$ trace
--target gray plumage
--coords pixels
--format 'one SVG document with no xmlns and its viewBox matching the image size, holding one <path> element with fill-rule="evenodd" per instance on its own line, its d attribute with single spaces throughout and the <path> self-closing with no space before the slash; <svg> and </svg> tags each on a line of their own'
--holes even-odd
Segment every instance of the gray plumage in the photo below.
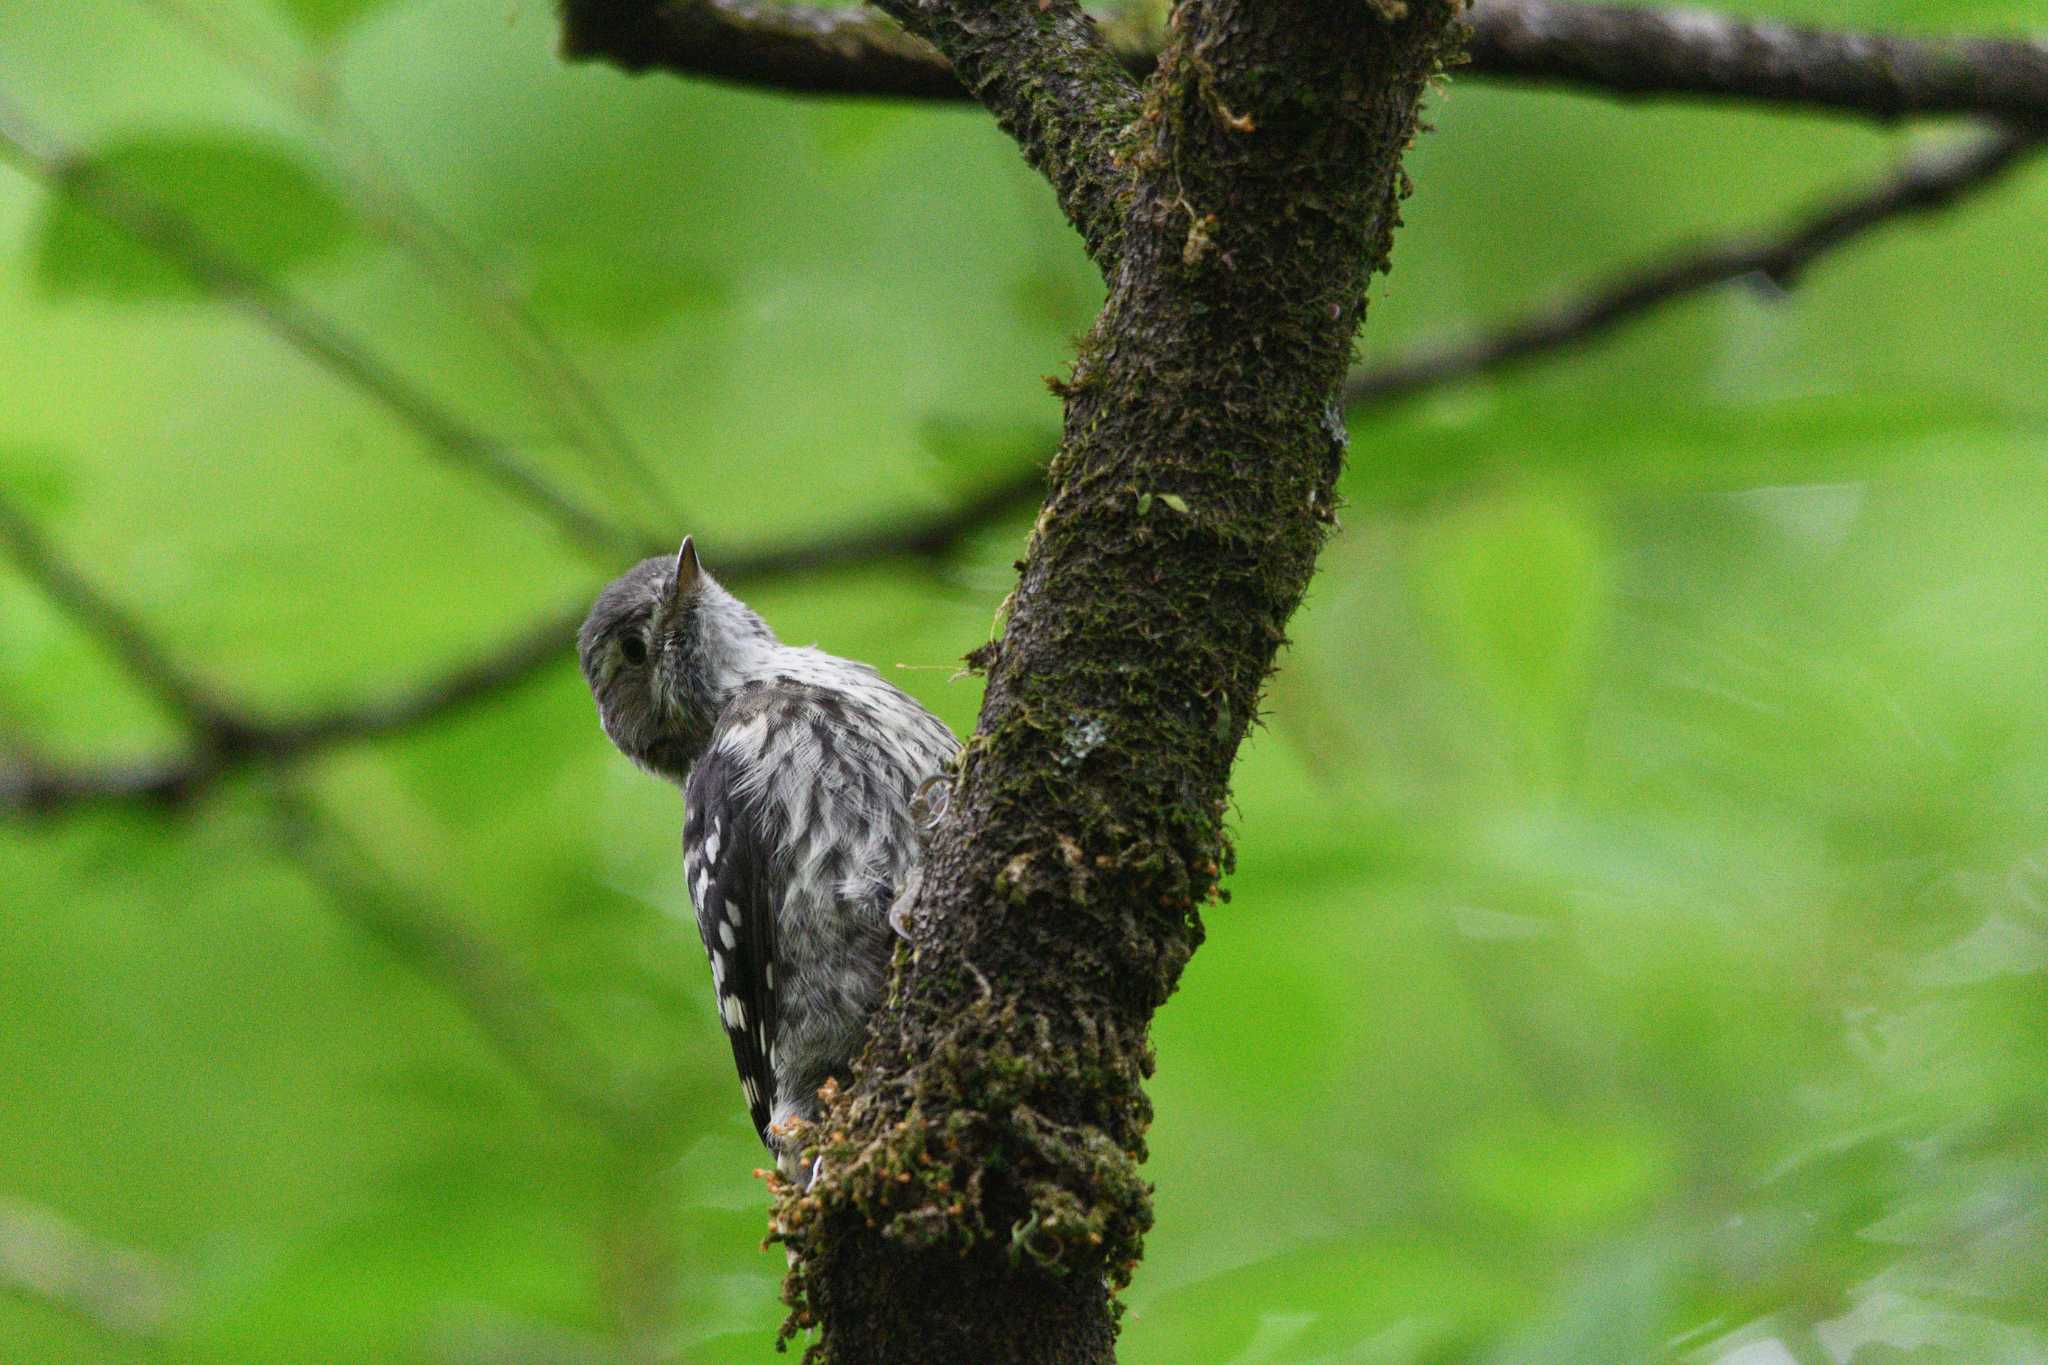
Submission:
<svg viewBox="0 0 2048 1365">
<path fill-rule="evenodd" d="M 815 1117 L 817 1089 L 829 1078 L 845 1079 L 882 991 L 891 944 L 889 909 L 914 867 L 919 847 L 910 807 L 920 783 L 947 767 L 959 743 L 941 721 L 866 665 L 778 641 L 764 622 L 702 570 L 688 538 L 676 557 L 645 560 L 603 590 L 578 636 L 579 658 L 607 736 L 636 764 L 685 788 L 684 874 L 712 969 L 719 1008 L 755 1127 L 792 1175 L 794 1164 L 777 1128 L 791 1116 Z"/>
</svg>

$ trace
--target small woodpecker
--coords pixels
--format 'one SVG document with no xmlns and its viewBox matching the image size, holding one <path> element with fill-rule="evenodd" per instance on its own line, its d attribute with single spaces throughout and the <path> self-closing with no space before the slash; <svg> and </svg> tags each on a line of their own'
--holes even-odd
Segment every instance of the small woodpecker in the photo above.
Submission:
<svg viewBox="0 0 2048 1365">
<path fill-rule="evenodd" d="M 606 735 L 634 764 L 684 789 L 684 872 L 700 935 L 709 954 L 717 1003 L 755 1128 L 792 1181 L 801 1169 L 786 1121 L 818 1116 L 818 1091 L 831 1077 L 845 1081 L 882 993 L 892 945 L 890 910 L 913 873 L 921 849 L 912 800 L 948 767 L 960 745 L 944 723 L 866 664 L 779 642 L 764 621 L 702 569 L 692 540 L 685 537 L 677 556 L 645 559 L 602 590 L 578 636 L 579 660 Z"/>
</svg>

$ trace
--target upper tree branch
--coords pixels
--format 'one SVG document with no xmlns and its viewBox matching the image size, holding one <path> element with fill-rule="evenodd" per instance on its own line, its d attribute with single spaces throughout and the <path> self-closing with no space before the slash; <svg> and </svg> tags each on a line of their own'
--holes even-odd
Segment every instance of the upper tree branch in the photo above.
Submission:
<svg viewBox="0 0 2048 1365">
<path fill-rule="evenodd" d="M 0 1196 L 0 1289 L 61 1307 L 114 1334 L 145 1339 L 161 1337 L 172 1318 L 186 1306 L 187 1288 L 153 1255 L 94 1236 L 70 1220 L 44 1207 Z"/>
<path fill-rule="evenodd" d="M 829 8 L 770 0 L 563 0 L 562 52 L 570 60 L 601 60 L 635 73 L 655 69 L 795 93 L 969 100 L 973 98 L 942 55 L 928 43 L 864 8 Z"/>
<path fill-rule="evenodd" d="M 1738 98 L 1851 112 L 1887 119 L 1918 114 L 1967 113 L 2030 120 L 2048 119 L 2048 44 L 1983 38 L 1913 38 L 1750 20 L 1702 10 L 1577 4 L 1556 0 L 1487 0 L 1474 16 L 1473 70 L 1507 78 L 1586 87 L 1621 95 L 1676 95 Z"/>
<path fill-rule="evenodd" d="M 1746 276 L 1757 275 L 1788 288 L 1818 259 L 1876 229 L 1909 216 L 1945 208 L 1963 196 L 1991 184 L 2043 147 L 2043 134 L 2009 129 L 1974 136 L 1912 158 L 1875 185 L 1832 199 L 1771 230 L 1700 243 L 1610 277 L 1517 320 L 1458 341 L 1416 347 L 1386 363 L 1356 371 L 1345 384 L 1345 402 L 1352 407 L 1390 400 L 1584 344 L 1670 302 Z"/>
<path fill-rule="evenodd" d="M 1661 95 L 1754 100 L 1887 118 L 1916 114 L 1971 113 L 2023 120 L 2048 118 L 2048 45 L 2020 40 L 1895 37 L 1746 20 L 1709 11 L 1578 5 L 1559 0 L 1483 0 L 1472 12 L 1468 72 L 1482 77 L 1555 84 L 1627 96 Z M 629 70 L 659 69 L 793 92 L 944 100 L 971 97 L 940 52 L 865 11 L 739 0 L 568 0 L 570 56 L 607 60 Z M 1156 47 L 1138 42 L 1118 49 L 1118 60 L 1135 75 L 1146 74 L 1157 59 Z"/>
<path fill-rule="evenodd" d="M 1070 221 L 1105 274 L 1111 270 L 1129 201 L 1129 181 L 1119 155 L 1138 111 L 1138 90 L 1076 0 L 1003 0 L 965 5 L 939 0 L 875 0 L 876 6 L 946 54 L 956 76 L 1014 140 L 1031 164 L 1051 183 Z"/>
</svg>

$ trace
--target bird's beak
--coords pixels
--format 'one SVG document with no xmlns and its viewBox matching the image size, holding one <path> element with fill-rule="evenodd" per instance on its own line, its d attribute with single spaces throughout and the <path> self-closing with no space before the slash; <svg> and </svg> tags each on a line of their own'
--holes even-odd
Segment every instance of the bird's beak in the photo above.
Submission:
<svg viewBox="0 0 2048 1365">
<path fill-rule="evenodd" d="M 700 566 L 692 537 L 686 536 L 682 542 L 676 557 L 675 572 L 670 593 L 670 604 L 674 605 L 696 590 L 701 576 Z"/>
</svg>

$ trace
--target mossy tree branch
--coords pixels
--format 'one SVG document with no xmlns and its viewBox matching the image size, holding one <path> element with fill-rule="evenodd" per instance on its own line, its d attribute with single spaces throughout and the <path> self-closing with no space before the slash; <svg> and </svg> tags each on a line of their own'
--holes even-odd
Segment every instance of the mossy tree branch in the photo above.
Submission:
<svg viewBox="0 0 2048 1365">
<path fill-rule="evenodd" d="M 1567 0 L 1480 0 L 1470 14 L 1469 75 L 1560 86 L 1596 93 L 1760 102 L 1886 119 L 1915 115 L 1974 114 L 2020 122 L 2048 120 L 2048 44 L 1996 37 L 1907 37 L 1753 20 L 1696 8 L 1577 4 Z M 804 94 L 955 100 L 972 97 L 940 51 L 871 13 L 856 9 L 822 9 L 771 0 L 567 0 L 567 56 L 605 60 L 633 72 L 655 69 Z M 1129 72 L 1147 76 L 1157 60 L 1157 44 L 1134 32 L 1118 39 L 1116 57 Z"/>
<path fill-rule="evenodd" d="M 776 1220 L 798 1257 L 789 1285 L 795 1326 L 822 1325 L 814 1354 L 835 1364 L 1112 1360 L 1116 1290 L 1134 1270 L 1152 1214 L 1140 1170 L 1148 1123 L 1149 1023 L 1202 938 L 1201 915 L 1231 857 L 1223 826 L 1231 767 L 1326 532 L 1346 438 L 1337 403 L 1372 273 L 1387 263 L 1420 96 L 1455 47 L 1454 0 L 1184 0 L 1120 151 L 1109 297 L 1061 390 L 1067 407 L 1062 443 L 1001 636 L 980 653 L 989 691 L 908 908 L 915 937 L 855 1078 L 814 1135 L 826 1173 L 806 1194 L 784 1191 Z M 1027 0 L 1014 5 L 891 1 L 963 68 L 1072 61 L 1069 44 L 1091 37 Z M 1034 113 L 1005 120 L 1056 184 L 1100 151 L 1066 129 L 1111 126 L 1126 106 L 1094 84 L 1030 89 Z"/>
</svg>

